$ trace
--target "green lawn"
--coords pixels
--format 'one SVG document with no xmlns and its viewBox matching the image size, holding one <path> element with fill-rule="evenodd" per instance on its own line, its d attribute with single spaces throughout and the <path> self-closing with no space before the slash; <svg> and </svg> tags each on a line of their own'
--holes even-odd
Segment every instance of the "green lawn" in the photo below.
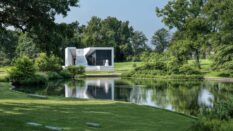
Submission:
<svg viewBox="0 0 233 131">
<path fill-rule="evenodd" d="M 88 75 L 112 75 L 116 74 L 114 75 L 119 75 L 123 73 L 128 72 L 134 69 L 133 65 L 136 64 L 134 65 L 139 66 L 143 64 L 143 62 L 121 62 L 119 63 L 115 63 L 114 68 L 115 68 L 114 71 L 89 71 L 85 73 Z"/>
<path fill-rule="evenodd" d="M 5 80 L 8 74 L 7 71 L 10 70 L 11 67 L 0 67 L 0 82 L 2 81 L 6 81 Z"/>
<path fill-rule="evenodd" d="M 16 131 L 20 130 L 27 131 L 35 130 L 33 131 L 47 130 L 43 127 L 36 127 L 30 126 L 25 123 L 30 122 L 35 122 L 44 125 L 61 127 L 65 130 L 77 131 L 80 130 L 93 130 L 110 131 L 117 130 L 151 131 L 149 130 L 158 131 L 182 131 L 189 130 L 192 125 L 195 121 L 194 119 L 178 114 L 154 108 L 143 106 L 139 106 L 132 104 L 123 103 L 119 102 L 108 101 L 86 100 L 68 99 L 56 97 L 50 98 L 46 100 L 42 100 L 33 98 L 29 98 L 26 94 L 13 91 L 9 90 L 10 86 L 8 83 L 0 83 L 0 126 L 1 130 L 12 131 Z M 95 128 L 86 126 L 86 122 L 92 122 L 101 124 L 101 128 Z"/>
<path fill-rule="evenodd" d="M 213 71 L 212 67 L 213 61 L 212 61 L 208 59 L 202 59 L 200 60 L 201 68 L 201 72 L 204 73 L 205 78 L 206 77 L 219 77 L 219 76 L 222 72 L 217 71 Z M 195 63 L 194 65 L 195 61 L 193 60 L 189 60 L 189 64 L 195 66 Z"/>
</svg>

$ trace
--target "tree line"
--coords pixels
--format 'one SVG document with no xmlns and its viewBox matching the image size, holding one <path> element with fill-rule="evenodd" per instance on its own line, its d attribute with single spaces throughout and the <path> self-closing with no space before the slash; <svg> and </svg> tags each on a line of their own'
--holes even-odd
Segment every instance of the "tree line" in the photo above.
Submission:
<svg viewBox="0 0 233 131">
<path fill-rule="evenodd" d="M 232 42 L 233 36 L 232 16 L 233 2 L 230 0 L 171 0 L 162 8 L 156 8 L 156 12 L 157 16 L 162 18 L 162 22 L 168 27 L 160 29 L 154 33 L 151 42 L 152 47 L 148 44 L 148 40 L 143 32 L 137 31 L 130 25 L 129 21 L 121 21 L 114 17 L 108 17 L 104 19 L 93 16 L 87 25 L 80 25 L 77 21 L 70 24 L 62 23 L 55 23 L 55 15 L 61 15 L 66 16 L 71 7 L 78 7 L 79 0 L 67 0 L 55 2 L 51 0 L 45 1 L 26 1 L 28 0 L 14 1 L 0 1 L 1 10 L 0 15 L 0 64 L 8 63 L 18 56 L 26 54 L 33 58 L 40 52 L 44 52 L 49 55 L 53 54 L 62 58 L 64 57 L 64 48 L 70 46 L 81 48 L 93 46 L 98 47 L 105 46 L 115 47 L 115 61 L 119 62 L 128 61 L 138 61 L 142 60 L 140 56 L 146 53 L 156 53 L 164 55 L 168 54 L 176 59 L 181 64 L 185 63 L 190 59 L 195 59 L 197 68 L 201 68 L 200 61 L 201 58 L 212 58 L 214 62 L 214 69 L 233 70 L 233 46 Z M 172 28 L 173 33 L 170 32 Z"/>
</svg>

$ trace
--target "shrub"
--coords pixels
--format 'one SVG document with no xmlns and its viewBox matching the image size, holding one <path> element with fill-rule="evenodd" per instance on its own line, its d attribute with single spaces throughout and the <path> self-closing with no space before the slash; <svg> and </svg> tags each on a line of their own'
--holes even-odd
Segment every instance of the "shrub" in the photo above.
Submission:
<svg viewBox="0 0 233 131">
<path fill-rule="evenodd" d="M 83 75 L 85 72 L 85 67 L 83 66 L 68 66 L 67 69 L 71 74 L 74 79 L 76 75 Z"/>
<path fill-rule="evenodd" d="M 135 68 L 137 67 L 137 64 L 135 63 L 133 63 L 132 67 Z"/>
<path fill-rule="evenodd" d="M 36 59 L 36 65 L 40 71 L 55 71 L 57 72 L 62 70 L 61 62 L 60 58 L 57 57 L 53 55 L 48 56 L 44 53 L 40 53 L 38 57 Z"/>
<path fill-rule="evenodd" d="M 173 57 L 169 57 L 167 61 L 166 62 L 167 71 L 169 71 L 166 73 L 171 74 L 179 74 L 179 69 L 181 65 L 181 62 L 178 61 L 177 58 Z"/>
<path fill-rule="evenodd" d="M 165 63 L 164 63 L 160 61 L 153 63 L 146 63 L 142 66 L 135 68 L 136 71 L 141 70 L 161 70 L 165 71 L 166 69 L 166 67 Z"/>
<path fill-rule="evenodd" d="M 62 78 L 65 79 L 72 78 L 72 74 L 67 70 L 63 70 L 59 72 L 60 76 L 64 77 Z"/>
<path fill-rule="evenodd" d="M 228 72 L 227 72 L 223 71 L 225 72 L 221 72 L 217 75 L 220 77 L 231 77 L 231 74 Z"/>
<path fill-rule="evenodd" d="M 182 65 L 179 69 L 179 73 L 182 74 L 190 75 L 195 74 L 193 75 L 200 74 L 201 74 L 199 70 L 194 68 L 187 64 Z"/>
<path fill-rule="evenodd" d="M 32 60 L 30 60 L 28 56 L 24 55 L 20 56 L 22 57 L 17 58 L 14 64 L 14 66 L 9 72 L 9 78 L 8 78 L 13 84 L 14 85 L 32 85 L 46 84 L 47 80 L 48 79 L 44 76 L 39 74 L 34 74 L 36 73 L 36 69 Z"/>
<path fill-rule="evenodd" d="M 230 70 L 233 71 L 233 60 L 228 62 L 227 62 L 222 65 L 222 68 L 226 70 Z"/>
<path fill-rule="evenodd" d="M 62 79 L 63 78 L 59 73 L 50 71 L 46 73 L 48 74 L 47 75 L 49 80 Z"/>
<path fill-rule="evenodd" d="M 14 64 L 14 66 L 9 72 L 9 80 L 13 82 L 13 83 L 16 82 L 22 81 L 24 80 L 35 76 L 36 69 L 32 60 L 30 60 L 28 56 L 24 55 L 22 56 L 17 59 L 16 60 Z"/>
<path fill-rule="evenodd" d="M 233 97 L 229 97 L 228 99 L 220 101 L 217 103 L 216 103 L 214 108 L 212 109 L 204 109 L 204 110 L 201 115 L 198 122 L 195 126 L 196 129 L 197 127 L 197 130 L 214 131 L 224 131 L 233 130 L 233 124 L 232 126 L 233 118 Z"/>
<path fill-rule="evenodd" d="M 36 85 L 34 86 L 38 85 L 42 85 L 43 83 L 43 85 L 47 83 L 48 79 L 44 76 L 39 74 L 37 74 L 32 77 L 27 78 L 22 80 L 17 83 L 20 85 Z"/>
</svg>

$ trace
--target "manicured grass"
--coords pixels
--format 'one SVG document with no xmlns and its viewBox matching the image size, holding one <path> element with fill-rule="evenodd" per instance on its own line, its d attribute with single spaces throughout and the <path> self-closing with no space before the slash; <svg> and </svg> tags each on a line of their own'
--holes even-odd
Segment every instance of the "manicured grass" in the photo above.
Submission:
<svg viewBox="0 0 233 131">
<path fill-rule="evenodd" d="M 105 76 L 110 75 L 121 75 L 123 73 L 128 72 L 134 69 L 136 67 L 133 67 L 134 63 L 136 66 L 140 66 L 144 63 L 142 62 L 121 62 L 119 63 L 115 63 L 114 67 L 114 71 L 89 71 L 85 73 L 88 75 L 107 75 Z"/>
<path fill-rule="evenodd" d="M 142 62 L 122 62 L 120 63 L 115 63 L 115 70 L 118 72 L 124 73 L 126 71 L 130 71 L 134 69 L 133 65 L 135 64 L 137 66 L 135 67 L 140 66 L 144 63 Z"/>
<path fill-rule="evenodd" d="M 189 130 L 195 121 L 194 119 L 178 114 L 163 110 L 144 106 L 138 106 L 133 104 L 129 104 L 120 102 L 107 101 L 91 100 L 86 100 L 68 99 L 56 97 L 49 97 L 49 99 L 43 100 L 33 98 L 29 98 L 26 94 L 13 91 L 9 90 L 10 86 L 8 83 L 0 83 L 0 124 L 1 130 L 11 131 L 16 130 L 30 131 L 33 130 L 35 131 L 46 130 L 44 127 L 33 127 L 26 124 L 28 122 L 34 122 L 39 123 L 45 125 L 54 126 L 64 128 L 64 130 L 76 131 L 79 130 L 91 130 L 112 131 L 127 130 L 142 131 L 146 130 L 169 131 L 182 131 Z M 101 124 L 101 127 L 96 129 L 92 127 L 88 127 L 85 122 L 92 122 Z"/>
<path fill-rule="evenodd" d="M 10 70 L 11 67 L 0 67 L 0 82 L 3 81 L 3 82 L 6 81 L 6 78 L 8 75 L 7 71 Z"/>
</svg>

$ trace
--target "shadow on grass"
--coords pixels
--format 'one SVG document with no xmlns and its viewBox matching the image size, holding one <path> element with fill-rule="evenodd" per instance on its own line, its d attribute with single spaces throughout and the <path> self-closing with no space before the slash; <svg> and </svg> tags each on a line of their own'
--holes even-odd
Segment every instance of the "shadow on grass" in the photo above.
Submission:
<svg viewBox="0 0 233 131">
<path fill-rule="evenodd" d="M 128 104 L 111 102 L 99 101 L 74 101 L 73 98 L 65 101 L 45 100 L 41 100 L 21 102 L 16 100 L 16 102 L 10 101 L 0 102 L 0 127 L 5 130 L 15 130 L 19 129 L 26 130 L 47 130 L 44 128 L 32 127 L 25 124 L 28 122 L 34 122 L 39 123 L 45 125 L 61 127 L 65 130 L 89 130 L 94 129 L 87 126 L 85 122 L 92 122 L 100 124 L 102 128 L 97 128 L 97 130 L 157 130 L 162 131 L 175 130 L 179 131 L 188 130 L 191 126 L 194 121 L 193 119 L 174 113 L 147 107 L 134 105 L 135 104 Z"/>
</svg>

